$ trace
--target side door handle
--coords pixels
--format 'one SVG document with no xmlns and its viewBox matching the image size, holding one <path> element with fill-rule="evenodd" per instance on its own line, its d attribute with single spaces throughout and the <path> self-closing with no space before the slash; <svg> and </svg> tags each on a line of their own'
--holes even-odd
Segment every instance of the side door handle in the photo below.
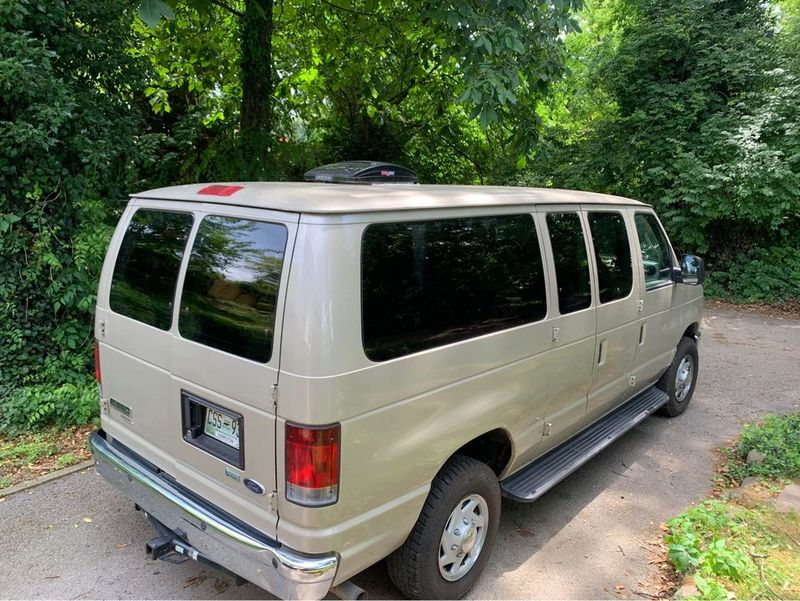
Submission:
<svg viewBox="0 0 800 601">
<path fill-rule="evenodd" d="M 607 340 L 602 340 L 599 345 L 598 349 L 597 366 L 597 371 L 606 363 L 607 347 Z"/>
</svg>

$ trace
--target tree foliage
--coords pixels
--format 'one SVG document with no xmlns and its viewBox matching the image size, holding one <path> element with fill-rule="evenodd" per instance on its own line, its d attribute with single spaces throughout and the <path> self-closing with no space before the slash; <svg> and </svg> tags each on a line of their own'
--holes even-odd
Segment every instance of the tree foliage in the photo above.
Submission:
<svg viewBox="0 0 800 601">
<path fill-rule="evenodd" d="M 240 125 L 243 131 L 251 127 L 250 106 L 269 95 L 248 89 L 247 82 L 277 82 L 281 106 L 264 108 L 256 121 L 267 127 L 279 118 L 273 111 L 288 113 L 289 121 L 305 127 L 319 125 L 330 146 L 343 152 L 370 152 L 373 158 L 387 158 L 373 153 L 399 156 L 412 135 L 396 135 L 425 120 L 431 110 L 441 114 L 455 103 L 463 108 L 463 123 L 476 121 L 484 131 L 491 125 L 503 123 L 504 144 L 513 152 L 530 150 L 539 131 L 537 115 L 529 109 L 563 73 L 562 37 L 577 27 L 572 15 L 581 0 L 553 0 L 539 4 L 520 0 L 496 0 L 486 3 L 442 3 L 359 0 L 320 3 L 301 0 L 281 2 L 272 13 L 272 4 L 253 1 L 208 4 L 195 0 L 174 6 L 179 15 L 187 9 L 205 16 L 221 11 L 236 15 L 246 26 L 248 14 L 269 15 L 268 24 L 259 27 L 260 62 L 248 58 L 254 44 L 243 29 L 237 48 L 241 55 Z M 154 15 L 172 13 L 168 5 L 158 12 L 150 2 L 145 3 L 147 22 L 152 24 Z M 195 48 L 195 32 L 187 32 L 191 47 Z M 181 32 L 172 27 L 170 32 L 180 40 Z"/>
<path fill-rule="evenodd" d="M 712 269 L 711 292 L 733 292 L 737 299 L 773 301 L 800 296 L 796 267 L 800 237 L 800 83 L 798 65 L 799 38 L 792 6 L 770 4 L 755 0 L 671 0 L 618 0 L 598 3 L 590 9 L 585 28 L 570 45 L 576 53 L 576 69 L 555 91 L 563 95 L 581 91 L 585 96 L 559 99 L 546 109 L 551 121 L 544 136 L 543 151 L 520 181 L 612 192 L 641 199 L 656 206 L 678 248 L 705 254 Z"/>
<path fill-rule="evenodd" d="M 108 203 L 123 198 L 131 187 L 138 187 L 135 165 L 141 132 L 142 114 L 131 107 L 131 100 L 141 87 L 142 69 L 126 52 L 133 13 L 114 0 L 38 3 L 4 0 L 0 5 L 0 146 L 0 341 L 0 388 L 37 382 L 43 373 L 59 372 L 58 365 L 70 366 L 63 377 L 80 378 L 91 339 L 91 322 L 97 277 L 110 229 Z"/>
</svg>

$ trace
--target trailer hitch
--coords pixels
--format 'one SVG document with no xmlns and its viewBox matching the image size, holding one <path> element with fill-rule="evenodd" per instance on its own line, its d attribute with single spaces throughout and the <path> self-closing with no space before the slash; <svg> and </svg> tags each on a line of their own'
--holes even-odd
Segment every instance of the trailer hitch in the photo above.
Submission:
<svg viewBox="0 0 800 601">
<path fill-rule="evenodd" d="M 169 529 L 154 517 L 143 511 L 143 512 L 159 535 L 145 544 L 146 555 L 153 560 L 160 560 L 175 564 L 180 564 L 190 559 L 208 565 L 233 577 L 236 585 L 240 586 L 248 582 L 242 577 L 217 564 L 206 559 L 198 551 L 185 541 L 186 534 L 178 528 L 174 531 Z"/>
</svg>

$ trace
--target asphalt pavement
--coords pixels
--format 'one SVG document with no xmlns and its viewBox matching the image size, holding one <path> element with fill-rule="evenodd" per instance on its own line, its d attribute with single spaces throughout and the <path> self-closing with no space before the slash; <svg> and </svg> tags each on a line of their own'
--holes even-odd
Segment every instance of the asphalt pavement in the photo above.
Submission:
<svg viewBox="0 0 800 601">
<path fill-rule="evenodd" d="M 743 423 L 755 421 L 766 414 L 800 411 L 800 321 L 711 307 L 704 318 L 698 386 L 689 410 L 679 418 L 650 417 L 533 504 L 525 505 L 503 500 L 502 522 L 493 556 L 480 582 L 468 597 L 491 599 L 531 599 L 644 598 L 657 592 L 658 566 L 652 542 L 660 537 L 659 524 L 704 498 L 709 491 L 717 457 L 714 451 L 735 437 Z M 0 598 L 114 599 L 270 599 L 271 595 L 252 585 L 236 586 L 231 577 L 191 561 L 176 565 L 146 560 L 143 544 L 154 536 L 144 516 L 91 469 L 86 470 L 0 500 Z M 382 561 L 353 579 L 374 599 L 396 598 L 399 594 L 391 584 Z"/>
</svg>

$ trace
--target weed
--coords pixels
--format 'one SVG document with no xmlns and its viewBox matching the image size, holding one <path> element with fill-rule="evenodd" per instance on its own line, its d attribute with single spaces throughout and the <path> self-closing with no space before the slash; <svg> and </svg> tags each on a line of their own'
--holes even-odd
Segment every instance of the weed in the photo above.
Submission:
<svg viewBox="0 0 800 601">
<path fill-rule="evenodd" d="M 668 555 L 678 572 L 693 573 L 696 586 L 702 599 L 724 599 L 732 593 L 737 598 L 775 597 L 774 590 L 792 591 L 796 595 L 799 591 L 795 590 L 800 577 L 800 548 L 796 541 L 799 523 L 796 516 L 787 518 L 764 506 L 749 509 L 733 503 L 727 503 L 717 500 L 708 500 L 668 522 L 671 531 L 665 538 L 668 545 Z"/>
<path fill-rule="evenodd" d="M 695 583 L 702 599 L 724 599 L 732 595 L 738 598 L 800 598 L 800 517 L 796 514 L 783 515 L 764 505 L 743 506 L 731 500 L 725 501 L 711 498 L 668 522 L 669 533 L 665 538 L 668 548 L 668 556 L 678 572 L 693 574 Z M 748 475 L 777 479 L 764 482 L 763 491 L 775 494 L 780 488 L 778 482 L 800 475 L 800 413 L 781 417 L 769 416 L 761 424 L 745 426 L 737 443 L 728 453 L 728 460 L 724 470 L 728 483 L 739 481 Z M 757 451 L 764 456 L 763 462 L 746 464 L 746 456 L 751 451 Z"/>
<path fill-rule="evenodd" d="M 691 569 L 704 573 L 736 579 L 752 567 L 748 556 L 739 549 L 729 547 L 724 535 L 728 533 L 735 535 L 741 534 L 746 522 L 741 512 L 732 512 L 728 505 L 718 500 L 709 500 L 668 522 L 670 533 L 666 538 L 669 549 L 668 556 L 679 572 L 685 572 Z"/>
<path fill-rule="evenodd" d="M 71 453 L 67 453 L 60 456 L 56 461 L 56 469 L 62 469 L 68 467 L 77 463 L 81 460 Z"/>
<path fill-rule="evenodd" d="M 58 447 L 55 443 L 45 439 L 43 435 L 36 435 L 33 440 L 20 443 L 7 443 L 0 446 L 0 461 L 16 460 L 23 463 L 28 464 L 35 463 L 41 459 L 52 455 L 58 452 Z"/>
<path fill-rule="evenodd" d="M 34 433 L 26 433 L 11 437 L 0 436 L 0 478 L 4 478 L 12 485 L 36 478 L 48 472 L 88 459 L 90 455 L 86 444 L 91 428 L 85 425 L 76 427 L 60 428 L 53 427 Z"/>
<path fill-rule="evenodd" d="M 800 414 L 791 414 L 783 416 L 769 416 L 759 424 L 746 425 L 743 429 L 738 443 L 728 452 L 727 477 L 733 481 L 739 481 L 748 476 L 759 476 L 769 478 L 787 478 L 800 477 Z M 754 450 L 764 455 L 764 462 L 747 464 L 745 460 L 749 452 Z"/>
</svg>

